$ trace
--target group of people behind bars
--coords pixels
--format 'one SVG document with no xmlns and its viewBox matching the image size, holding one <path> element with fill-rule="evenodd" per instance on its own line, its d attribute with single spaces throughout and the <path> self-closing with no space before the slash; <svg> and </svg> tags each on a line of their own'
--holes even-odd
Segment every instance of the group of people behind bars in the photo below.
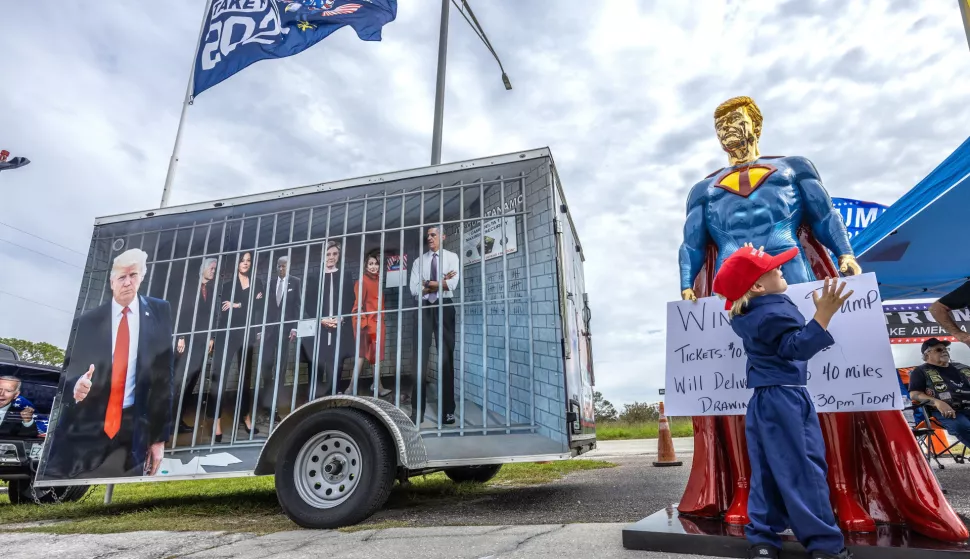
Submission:
<svg viewBox="0 0 970 559">
<path fill-rule="evenodd" d="M 135 247 L 114 257 L 109 276 L 112 299 L 78 316 L 72 329 L 76 335 L 65 363 L 66 396 L 61 399 L 44 475 L 56 479 L 157 475 L 166 449 L 178 433 L 193 433 L 192 444 L 209 444 L 200 427 L 206 417 L 213 420 L 211 440 L 222 443 L 223 431 L 238 417 L 247 435 L 255 436 L 257 412 L 269 412 L 272 426 L 289 361 L 290 343 L 296 341 L 296 353 L 309 370 L 308 389 L 300 402 L 336 393 L 389 396 L 376 371 L 371 387 L 357 386 L 363 364 L 378 364 L 386 349 L 385 322 L 391 315 L 381 296 L 380 274 L 382 259 L 379 249 L 367 252 L 358 281 L 343 266 L 340 243 L 328 241 L 318 273 L 291 274 L 290 250 L 276 250 L 265 281 L 254 273 L 254 253 L 250 250 L 222 257 L 222 268 L 217 258 L 203 258 L 199 269 L 193 263 L 177 275 L 186 279 L 168 287 L 162 299 L 141 292 L 144 279 L 150 275 L 147 253 Z M 411 368 L 411 396 L 400 394 L 401 407 L 410 407 L 413 422 L 422 423 L 428 392 L 438 393 L 428 374 L 430 345 L 437 342 L 440 423 L 455 424 L 454 366 L 455 308 L 449 305 L 460 284 L 458 255 L 441 247 L 444 237 L 440 227 L 430 227 L 426 234 L 427 250 L 412 264 L 408 291 L 421 311 L 413 330 L 420 341 L 417 368 Z M 298 337 L 298 323 L 308 320 L 319 327 Z M 299 367 L 295 367 L 291 403 L 298 401 Z M 356 358 L 350 379 L 342 375 L 345 360 Z M 238 373 L 231 373 L 232 362 L 239 362 Z M 230 390 L 234 377 L 239 390 Z"/>
<path fill-rule="evenodd" d="M 277 403 L 290 359 L 289 343 L 295 341 L 299 364 L 306 364 L 308 373 L 307 392 L 301 396 L 301 402 L 332 394 L 358 394 L 386 398 L 394 393 L 383 385 L 376 366 L 371 386 L 358 385 L 365 364 L 376 365 L 387 347 L 386 324 L 388 317 L 380 283 L 382 259 L 379 248 L 366 252 L 361 278 L 355 281 L 342 266 L 340 243 L 328 241 L 319 275 L 307 273 L 305 287 L 299 273 L 293 276 L 287 255 L 277 256 L 266 281 L 254 275 L 253 253 L 249 250 L 223 262 L 236 263 L 235 275 L 217 286 L 218 259 L 204 258 L 197 282 L 187 279 L 180 299 L 170 293 L 169 300 L 180 300 L 175 339 L 175 391 L 172 411 L 180 433 L 192 433 L 201 420 L 205 416 L 213 420 L 214 442 L 222 442 L 224 421 L 233 421 L 236 401 L 226 401 L 228 381 L 239 379 L 239 417 L 247 435 L 260 433 L 253 420 L 257 413 L 273 413 L 278 422 Z M 424 407 L 415 403 L 427 402 L 429 348 L 441 333 L 441 360 L 439 370 L 442 386 L 441 419 L 444 424 L 455 424 L 454 370 L 455 308 L 448 305 L 459 283 L 458 255 L 441 247 L 441 229 L 433 227 L 426 232 L 427 249 L 412 266 L 408 289 L 422 308 L 420 360 L 423 375 L 412 374 L 410 395 L 402 394 L 399 402 L 410 407 L 412 420 L 419 424 Z M 298 321 L 319 318 L 317 335 L 298 336 Z M 195 392 L 207 364 L 211 363 L 208 387 Z M 347 378 L 342 374 L 346 360 L 353 361 L 353 374 Z M 234 359 L 239 363 L 240 375 L 228 375 Z M 293 392 L 297 391 L 299 372 L 294 366 Z"/>
</svg>

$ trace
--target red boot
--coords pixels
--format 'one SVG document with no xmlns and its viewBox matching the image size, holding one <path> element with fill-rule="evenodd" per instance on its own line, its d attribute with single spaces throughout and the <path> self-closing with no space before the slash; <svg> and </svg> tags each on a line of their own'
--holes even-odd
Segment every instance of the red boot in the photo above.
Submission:
<svg viewBox="0 0 970 559">
<path fill-rule="evenodd" d="M 677 507 L 680 514 L 711 518 L 717 517 L 724 511 L 728 497 L 727 473 L 724 467 L 723 451 L 721 445 L 716 422 L 717 418 L 710 416 L 693 417 L 694 437 L 694 450 L 690 475 L 684 492 Z"/>
<path fill-rule="evenodd" d="M 828 467 L 828 480 L 830 492 L 830 500 L 841 529 L 850 532 L 875 532 L 876 528 L 875 522 L 861 505 L 855 466 L 861 458 L 855 438 L 857 426 L 854 413 L 821 413 L 819 418 L 826 446 L 826 460 Z"/>
<path fill-rule="evenodd" d="M 745 416 L 737 415 L 722 417 L 721 421 L 728 460 L 734 482 L 733 488 L 734 490 L 731 504 L 725 514 L 724 523 L 731 525 L 746 525 L 750 521 L 747 513 L 750 484 L 750 467 L 745 434 Z"/>
</svg>

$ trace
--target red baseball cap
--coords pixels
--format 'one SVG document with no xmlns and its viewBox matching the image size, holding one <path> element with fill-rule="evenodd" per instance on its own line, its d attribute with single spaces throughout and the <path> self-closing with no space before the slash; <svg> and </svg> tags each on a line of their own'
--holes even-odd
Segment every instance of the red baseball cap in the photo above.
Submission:
<svg viewBox="0 0 970 559">
<path fill-rule="evenodd" d="M 743 246 L 725 260 L 714 279 L 712 291 L 726 298 L 725 310 L 730 310 L 734 302 L 743 297 L 757 281 L 764 274 L 792 260 L 800 251 L 796 248 L 791 248 L 776 256 L 772 256 L 755 248 Z"/>
</svg>

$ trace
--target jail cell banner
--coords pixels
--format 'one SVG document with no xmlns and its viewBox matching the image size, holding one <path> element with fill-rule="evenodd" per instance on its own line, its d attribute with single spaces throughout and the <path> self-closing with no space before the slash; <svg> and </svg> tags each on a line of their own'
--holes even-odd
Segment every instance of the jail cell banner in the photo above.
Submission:
<svg viewBox="0 0 970 559">
<path fill-rule="evenodd" d="M 953 342 L 957 340 L 936 322 L 929 310 L 930 303 L 916 304 L 884 305 L 883 309 L 886 319 L 886 324 L 891 344 L 911 344 L 920 343 L 932 337 Z M 959 309 L 951 311 L 951 316 L 959 327 L 964 331 L 970 331 L 970 309 Z"/>
</svg>

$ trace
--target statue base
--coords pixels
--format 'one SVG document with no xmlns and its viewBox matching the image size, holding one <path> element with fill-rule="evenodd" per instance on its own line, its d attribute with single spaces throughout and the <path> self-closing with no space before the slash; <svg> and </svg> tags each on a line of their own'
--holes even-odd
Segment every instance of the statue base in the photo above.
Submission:
<svg viewBox="0 0 970 559">
<path fill-rule="evenodd" d="M 622 535 L 624 548 L 634 550 L 727 557 L 746 558 L 749 545 L 745 537 L 743 527 L 725 524 L 721 520 L 695 517 L 680 516 L 674 504 L 624 528 Z M 918 534 L 904 527 L 885 525 L 878 525 L 876 533 L 845 533 L 846 545 L 856 559 L 954 559 L 959 556 L 965 558 L 970 551 L 970 542 L 956 543 L 941 542 Z M 806 559 L 810 556 L 789 530 L 782 534 L 783 544 L 781 559 Z"/>
</svg>

